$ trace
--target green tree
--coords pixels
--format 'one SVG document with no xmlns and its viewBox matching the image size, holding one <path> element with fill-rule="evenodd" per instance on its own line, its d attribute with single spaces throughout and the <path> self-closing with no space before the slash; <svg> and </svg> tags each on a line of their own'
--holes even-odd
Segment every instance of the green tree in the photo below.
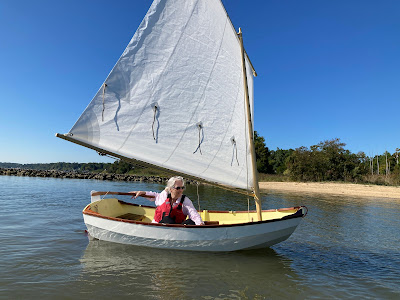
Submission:
<svg viewBox="0 0 400 300">
<path fill-rule="evenodd" d="M 117 160 L 112 164 L 111 164 L 109 168 L 107 170 L 108 173 L 124 174 L 127 173 L 133 169 L 133 165 L 125 161 L 121 160 Z"/>
<path fill-rule="evenodd" d="M 331 140 L 327 140 L 316 145 L 311 146 L 310 149 L 303 147 L 297 148 L 288 159 L 288 169 L 292 179 L 306 181 L 357 181 L 368 172 L 366 165 L 366 158 L 364 153 L 354 154 L 344 148 L 345 143 L 341 143 L 339 139 L 333 139 Z"/>
<path fill-rule="evenodd" d="M 269 150 L 266 146 L 264 137 L 258 135 L 257 131 L 254 131 L 254 142 L 256 157 L 257 171 L 261 173 L 268 173 L 269 169 L 268 161 L 269 155 Z"/>
<path fill-rule="evenodd" d="M 293 152 L 294 151 L 293 149 L 285 150 L 277 148 L 278 149 L 274 151 L 274 150 L 270 151 L 270 154 L 268 164 L 270 167 L 268 171 L 268 173 L 273 174 L 284 174 L 287 169 L 287 161 L 290 156 Z"/>
</svg>

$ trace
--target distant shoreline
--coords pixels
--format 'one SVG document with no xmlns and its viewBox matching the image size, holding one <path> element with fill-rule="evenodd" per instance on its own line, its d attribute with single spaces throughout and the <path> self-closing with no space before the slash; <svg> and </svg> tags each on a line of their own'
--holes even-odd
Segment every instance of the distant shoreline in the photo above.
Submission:
<svg viewBox="0 0 400 300">
<path fill-rule="evenodd" d="M 301 182 L 259 182 L 261 192 L 273 192 L 299 194 L 318 194 L 329 195 L 348 196 L 362 198 L 388 198 L 400 200 L 400 186 L 385 186 L 361 184 L 342 183 L 332 182 L 309 182 L 305 183 Z M 90 173 L 84 173 L 68 171 L 44 170 L 16 169 L 0 168 L 0 175 L 26 177 L 30 177 L 83 179 L 108 180 L 112 181 L 145 182 L 164 184 L 170 178 L 159 176 L 131 175 L 126 174 Z M 189 184 L 193 183 L 196 181 L 190 180 L 184 180 Z"/>
<path fill-rule="evenodd" d="M 18 168 L 0 168 L 0 175 L 12 176 L 29 177 L 57 178 L 72 179 L 92 179 L 99 180 L 122 181 L 127 181 L 132 182 L 136 181 L 145 182 L 158 183 L 162 183 L 166 182 L 170 178 L 159 176 L 151 176 L 123 174 L 96 173 L 86 172 L 88 173 L 68 171 L 48 170 L 16 169 Z M 189 180 L 185 180 L 190 184 L 192 182 Z"/>
<path fill-rule="evenodd" d="M 385 186 L 361 184 L 329 182 L 309 182 L 305 183 L 301 182 L 260 182 L 259 184 L 262 192 L 271 192 L 303 194 L 314 194 L 343 196 L 347 196 L 361 198 L 387 198 L 400 200 L 400 186 Z"/>
</svg>

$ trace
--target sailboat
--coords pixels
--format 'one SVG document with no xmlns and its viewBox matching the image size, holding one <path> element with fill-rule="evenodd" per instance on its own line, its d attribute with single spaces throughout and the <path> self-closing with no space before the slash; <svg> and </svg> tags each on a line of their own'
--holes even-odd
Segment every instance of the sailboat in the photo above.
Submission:
<svg viewBox="0 0 400 300">
<path fill-rule="evenodd" d="M 157 248 L 199 251 L 232 251 L 267 247 L 286 240 L 294 231 L 306 214 L 304 206 L 262 211 L 258 183 L 253 136 L 253 77 L 257 75 L 243 45 L 242 32 L 237 33 L 221 1 L 217 0 L 155 0 L 120 58 L 88 106 L 68 133 L 55 135 L 60 138 L 137 165 L 149 166 L 254 197 L 256 210 L 240 211 L 199 211 L 205 224 L 201 226 L 151 223 L 156 208 L 121 201 L 117 197 L 105 198 L 105 195 L 124 195 L 124 192 L 92 192 L 91 202 L 83 210 L 84 221 L 91 236 L 101 240 Z"/>
</svg>

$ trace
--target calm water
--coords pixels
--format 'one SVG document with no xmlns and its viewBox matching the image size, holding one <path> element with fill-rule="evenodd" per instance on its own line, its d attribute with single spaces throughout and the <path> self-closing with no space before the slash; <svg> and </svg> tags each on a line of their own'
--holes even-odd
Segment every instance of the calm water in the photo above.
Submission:
<svg viewBox="0 0 400 300">
<path fill-rule="evenodd" d="M 98 241 L 89 241 L 86 235 L 81 211 L 89 201 L 90 190 L 130 191 L 138 189 L 161 190 L 163 186 L 140 183 L 108 182 L 89 180 L 27 178 L 0 176 L 0 299 L 108 299 L 114 297 L 137 299 L 348 299 L 400 299 L 400 209 L 397 200 L 373 199 L 369 200 L 339 197 L 295 196 L 272 194 L 263 196 L 263 208 L 274 208 L 306 205 L 310 212 L 290 239 L 269 249 L 228 253 L 203 253 L 157 250 Z M 229 203 L 232 210 L 247 210 L 247 201 L 240 196 L 214 188 L 202 187 L 198 190 L 202 197 L 200 204 L 203 209 L 227 209 Z M 197 206 L 197 192 L 195 187 L 191 187 L 185 192 Z"/>
</svg>

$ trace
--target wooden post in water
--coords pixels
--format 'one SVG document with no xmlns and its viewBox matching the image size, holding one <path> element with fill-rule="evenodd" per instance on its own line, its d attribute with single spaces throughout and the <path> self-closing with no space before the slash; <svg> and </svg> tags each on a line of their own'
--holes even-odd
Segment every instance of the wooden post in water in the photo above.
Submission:
<svg viewBox="0 0 400 300">
<path fill-rule="evenodd" d="M 246 70 L 244 50 L 242 35 L 241 29 L 239 27 L 239 31 L 238 35 L 240 43 L 242 59 L 242 63 L 243 79 L 245 96 L 246 108 L 248 124 L 248 133 L 250 141 L 249 142 L 253 175 L 253 181 L 254 193 L 257 215 L 258 221 L 262 221 L 261 206 L 260 194 L 259 187 L 257 170 L 255 150 L 254 143 L 254 134 L 252 122 L 251 110 L 248 91 L 247 77 Z"/>
</svg>

